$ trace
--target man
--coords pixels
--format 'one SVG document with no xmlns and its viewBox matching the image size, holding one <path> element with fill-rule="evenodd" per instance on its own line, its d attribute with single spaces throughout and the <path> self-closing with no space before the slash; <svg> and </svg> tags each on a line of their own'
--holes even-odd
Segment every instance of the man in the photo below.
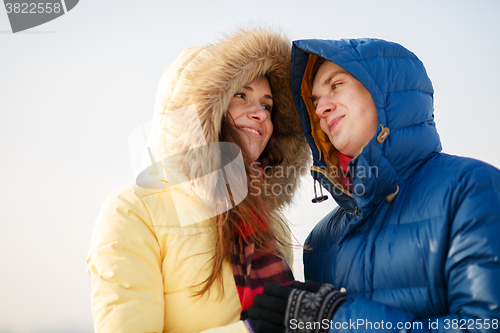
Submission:
<svg viewBox="0 0 500 333">
<path fill-rule="evenodd" d="M 288 331 L 292 328 L 302 332 L 363 332 L 383 330 L 411 331 L 482 332 L 499 331 L 500 307 L 500 190 L 500 170 L 480 161 L 440 153 L 441 145 L 433 118 L 433 88 L 423 65 L 414 54 L 398 44 L 374 39 L 353 40 L 303 40 L 294 42 L 292 53 L 292 88 L 305 133 L 313 154 L 312 176 L 332 194 L 339 206 L 318 223 L 307 239 L 304 254 L 305 278 L 316 283 L 294 283 L 290 287 L 271 285 L 266 286 L 264 295 L 259 295 L 249 312 L 257 331 Z"/>
</svg>

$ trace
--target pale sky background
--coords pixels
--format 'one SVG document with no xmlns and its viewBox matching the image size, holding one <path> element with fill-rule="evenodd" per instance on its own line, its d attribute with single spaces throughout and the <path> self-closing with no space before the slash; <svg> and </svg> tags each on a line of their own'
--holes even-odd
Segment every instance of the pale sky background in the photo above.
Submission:
<svg viewBox="0 0 500 333">
<path fill-rule="evenodd" d="M 86 256 L 95 219 L 105 198 L 110 192 L 134 181 L 128 150 L 128 136 L 137 126 L 151 118 L 158 80 L 164 68 L 176 58 L 184 48 L 217 40 L 220 32 L 251 22 L 272 25 L 288 33 L 290 39 L 376 37 L 398 42 L 416 53 L 425 65 L 435 88 L 435 117 L 444 152 L 477 158 L 500 168 L 499 141 L 500 55 L 500 1 L 496 0 L 404 0 L 379 1 L 353 0 L 306 1 L 115 1 L 82 0 L 72 11 L 55 20 L 22 33 L 12 34 L 5 9 L 0 8 L 0 144 L 1 167 L 0 220 L 0 333 L 93 333 L 90 305 L 90 278 L 86 273 Z M 308 176 L 295 205 L 284 213 L 294 225 L 293 230 L 298 240 L 303 241 L 315 223 L 335 206 L 333 199 L 314 205 L 309 202 L 313 195 L 312 182 Z M 301 254 L 299 250 L 294 267 L 298 278 L 302 279 Z"/>
</svg>

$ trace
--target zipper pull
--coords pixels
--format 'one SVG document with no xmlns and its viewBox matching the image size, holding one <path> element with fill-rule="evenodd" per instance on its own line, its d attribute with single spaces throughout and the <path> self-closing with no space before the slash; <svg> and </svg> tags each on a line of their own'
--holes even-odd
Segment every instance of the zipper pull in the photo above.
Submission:
<svg viewBox="0 0 500 333">
<path fill-rule="evenodd" d="M 355 215 L 359 216 L 361 213 L 361 212 L 357 206 L 356 206 L 354 211 L 352 211 L 349 213 L 352 218 Z"/>
</svg>

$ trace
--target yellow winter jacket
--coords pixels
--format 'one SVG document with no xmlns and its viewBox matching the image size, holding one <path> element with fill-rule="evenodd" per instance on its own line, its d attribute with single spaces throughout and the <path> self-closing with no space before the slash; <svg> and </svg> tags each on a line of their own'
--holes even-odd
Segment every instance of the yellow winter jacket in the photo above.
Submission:
<svg viewBox="0 0 500 333">
<path fill-rule="evenodd" d="M 240 318 L 241 307 L 235 284 L 231 262 L 225 262 L 223 268 L 224 294 L 220 293 L 218 281 L 211 286 L 210 292 L 198 297 L 192 294 L 210 273 L 215 241 L 213 218 L 187 224 L 179 218 L 178 212 L 189 212 L 194 220 L 205 210 L 202 203 L 205 182 L 193 182 L 184 190 L 171 186 L 167 171 L 157 167 L 150 167 L 147 177 L 159 186 L 142 183 L 127 186 L 111 194 L 104 203 L 96 223 L 87 262 L 87 272 L 92 276 L 92 309 L 95 333 L 114 332 L 249 332 Z M 296 191 L 299 176 L 305 173 L 310 162 L 309 152 L 291 96 L 290 87 L 290 44 L 286 39 L 272 32 L 257 29 L 236 32 L 216 44 L 187 49 L 164 73 L 159 85 L 149 145 L 156 161 L 173 154 L 179 156 L 174 172 L 177 178 L 196 179 L 199 175 L 199 156 L 195 148 L 211 142 L 218 142 L 221 120 L 227 111 L 231 98 L 239 88 L 249 83 L 257 76 L 266 74 L 273 92 L 275 117 L 274 132 L 285 154 L 285 160 L 281 165 L 268 169 L 270 185 L 277 184 L 283 189 L 285 185 Z M 183 116 L 183 107 L 194 105 L 201 124 L 201 131 Z M 280 209 L 291 200 L 293 193 L 283 190 L 277 194 L 276 209 Z M 291 249 L 282 249 L 291 267 Z M 296 172 L 284 173 L 287 167 L 294 167 Z"/>
</svg>

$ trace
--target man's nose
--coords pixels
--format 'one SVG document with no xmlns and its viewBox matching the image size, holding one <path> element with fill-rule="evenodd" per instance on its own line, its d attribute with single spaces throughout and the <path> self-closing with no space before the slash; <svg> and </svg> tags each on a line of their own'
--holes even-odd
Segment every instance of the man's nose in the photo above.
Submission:
<svg viewBox="0 0 500 333">
<path fill-rule="evenodd" d="M 328 116 L 335 108 L 335 104 L 329 98 L 325 96 L 326 97 L 321 97 L 318 101 L 316 108 L 316 114 L 317 114 L 319 118 L 324 118 Z"/>
</svg>

